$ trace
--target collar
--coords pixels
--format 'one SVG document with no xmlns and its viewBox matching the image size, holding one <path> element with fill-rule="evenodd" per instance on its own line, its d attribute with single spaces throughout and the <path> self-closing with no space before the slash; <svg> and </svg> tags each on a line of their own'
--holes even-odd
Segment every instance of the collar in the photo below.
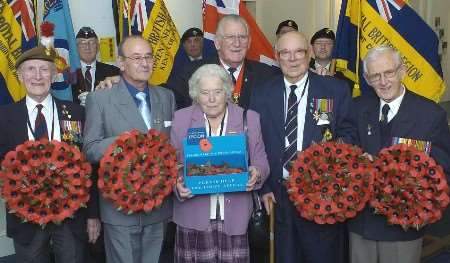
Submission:
<svg viewBox="0 0 450 263">
<path fill-rule="evenodd" d="M 87 66 L 91 66 L 91 69 L 95 70 L 96 68 L 96 63 L 95 59 L 91 64 L 88 64 L 80 60 L 80 62 L 83 72 L 85 72 Z"/>
<path fill-rule="evenodd" d="M 240 71 L 242 67 L 242 66 L 244 63 L 242 62 L 236 69 L 236 71 L 234 73 L 235 76 L 239 76 Z M 231 67 L 224 63 L 222 59 L 219 58 L 221 64 L 227 71 L 228 72 L 229 72 L 228 69 L 231 68 Z"/>
<path fill-rule="evenodd" d="M 136 94 L 140 92 L 141 92 L 141 91 L 134 86 L 129 83 L 123 78 L 122 78 L 131 96 L 136 100 Z M 148 85 L 147 85 L 142 92 L 143 92 L 146 93 L 148 99 L 149 97 L 149 92 Z"/>
<path fill-rule="evenodd" d="M 388 103 L 380 99 L 380 113 L 381 115 L 381 110 L 385 104 L 388 104 L 391 112 L 393 113 L 392 116 L 395 116 L 397 113 L 400 107 L 402 101 L 404 97 L 406 90 L 406 89 L 402 84 L 402 88 L 403 90 L 401 95 L 392 101 Z"/>
<path fill-rule="evenodd" d="M 289 92 L 290 90 L 290 86 L 293 85 L 297 85 L 297 87 L 302 87 L 305 83 L 308 77 L 308 71 L 300 80 L 295 83 L 291 83 L 285 78 L 283 78 L 285 86 L 285 90 L 286 88 Z"/>
<path fill-rule="evenodd" d="M 316 61 L 314 66 L 315 66 L 316 69 L 320 67 L 323 68 L 327 69 L 328 71 L 330 70 L 331 62 L 331 60 L 326 66 L 322 66 L 321 64 Z"/>
<path fill-rule="evenodd" d="M 37 104 L 41 104 L 43 105 L 43 110 L 45 110 L 49 112 L 51 112 L 52 108 L 52 97 L 50 93 L 44 100 L 40 103 L 37 102 L 27 95 L 26 98 L 26 104 L 28 111 L 28 113 L 30 113 L 36 109 Z"/>
<path fill-rule="evenodd" d="M 188 55 L 189 60 L 192 61 L 202 60 L 203 58 L 201 54 L 200 56 L 195 58 Z"/>
</svg>

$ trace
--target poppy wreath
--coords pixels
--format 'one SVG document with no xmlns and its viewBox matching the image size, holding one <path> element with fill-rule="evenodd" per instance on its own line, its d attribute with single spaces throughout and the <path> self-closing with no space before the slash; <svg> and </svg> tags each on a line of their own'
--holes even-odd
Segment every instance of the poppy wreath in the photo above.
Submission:
<svg viewBox="0 0 450 263">
<path fill-rule="evenodd" d="M 375 209 L 375 213 L 385 215 L 389 224 L 400 225 L 405 231 L 410 228 L 419 229 L 425 225 L 433 223 L 439 220 L 442 216 L 442 211 L 446 208 L 449 203 L 449 189 L 443 168 L 435 162 L 433 158 L 411 146 L 404 144 L 398 144 L 381 150 L 375 164 L 379 172 L 375 178 L 374 187 L 374 194 L 370 204 Z"/>
<path fill-rule="evenodd" d="M 13 213 L 25 222 L 30 222 L 44 226 L 49 223 L 58 224 L 70 217 L 81 207 L 85 207 L 89 199 L 89 192 L 92 182 L 90 178 L 91 172 L 91 166 L 77 147 L 58 141 L 44 139 L 37 141 L 27 141 L 6 154 L 1 164 L 0 179 L 1 194 L 5 201 L 10 213 Z"/>
<path fill-rule="evenodd" d="M 326 142 L 313 145 L 298 154 L 297 158 L 293 162 L 289 178 L 287 185 L 289 197 L 296 207 L 301 216 L 318 224 L 334 224 L 337 222 L 342 222 L 349 218 L 355 217 L 358 211 L 362 210 L 371 197 L 374 174 L 375 170 L 372 164 L 363 154 L 362 150 L 358 147 L 347 144 L 335 142 Z"/>
<path fill-rule="evenodd" d="M 121 134 L 114 143 L 110 145 L 100 163 L 98 185 L 103 197 L 112 201 L 118 210 L 127 214 L 131 214 L 137 212 L 149 212 L 158 207 L 163 203 L 164 198 L 172 192 L 176 179 L 178 173 L 175 148 L 170 145 L 168 137 L 164 134 L 154 129 L 150 129 L 147 134 L 134 130 Z"/>
</svg>

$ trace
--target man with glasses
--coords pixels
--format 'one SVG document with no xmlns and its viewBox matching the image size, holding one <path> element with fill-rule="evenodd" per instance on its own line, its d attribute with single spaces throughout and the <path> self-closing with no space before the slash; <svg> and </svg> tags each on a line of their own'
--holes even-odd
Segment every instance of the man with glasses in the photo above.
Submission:
<svg viewBox="0 0 450 263">
<path fill-rule="evenodd" d="M 118 64 L 121 72 L 120 81 L 109 89 L 98 90 L 89 94 L 86 101 L 86 119 L 84 145 L 83 149 L 87 156 L 88 160 L 95 163 L 99 162 L 107 148 L 113 143 L 120 134 L 136 129 L 146 133 L 150 128 L 158 130 L 169 135 L 172 115 L 175 108 L 175 100 L 172 92 L 161 87 L 150 86 L 148 82 L 153 70 L 153 56 L 150 44 L 140 36 L 128 36 L 118 47 Z M 172 215 L 172 205 L 170 197 L 165 200 L 160 208 L 148 213 L 134 213 L 129 215 L 117 210 L 111 202 L 100 196 L 100 208 L 101 218 L 104 227 L 106 258 L 108 263 L 139 262 L 154 263 L 158 262 L 161 249 L 166 221 Z"/>
<path fill-rule="evenodd" d="M 192 101 L 188 93 L 188 81 L 191 76 L 201 65 L 208 64 L 215 64 L 222 65 L 230 74 L 235 85 L 232 97 L 233 101 L 244 108 L 248 108 L 251 93 L 252 93 L 268 79 L 273 75 L 275 71 L 272 67 L 256 61 L 252 61 L 245 58 L 248 50 L 250 47 L 251 39 L 248 25 L 244 19 L 238 15 L 225 15 L 218 23 L 214 43 L 217 50 L 218 56 L 214 56 L 188 64 L 180 74 L 174 74 L 167 83 L 167 87 L 174 92 L 178 108 L 183 108 L 191 105 Z"/>
<path fill-rule="evenodd" d="M 305 36 L 301 32 L 292 31 L 284 34 L 278 39 L 275 47 L 277 60 L 283 74 L 275 77 L 253 94 L 250 104 L 250 108 L 258 112 L 260 116 L 263 137 L 270 166 L 270 174 L 261 190 L 265 207 L 269 212 L 269 198 L 273 201 L 275 208 L 275 248 L 276 262 L 291 263 L 298 262 L 329 263 L 344 262 L 345 246 L 345 240 L 344 225 L 338 223 L 333 225 L 320 225 L 301 217 L 293 204 L 289 199 L 285 183 L 288 177 L 291 163 L 296 157 L 297 153 L 307 148 L 314 142 L 320 142 L 325 137 L 332 135 L 332 139 L 341 138 L 350 143 L 354 140 L 355 132 L 350 114 L 351 104 L 351 97 L 349 91 L 344 82 L 334 78 L 320 76 L 308 70 L 311 56 L 311 48 Z M 319 104 L 328 105 L 324 107 L 315 106 Z"/>
<path fill-rule="evenodd" d="M 381 46 L 369 50 L 363 61 L 364 77 L 369 85 L 373 88 L 378 97 L 361 97 L 356 99 L 354 111 L 356 115 L 358 134 L 358 144 L 366 152 L 371 155 L 376 156 L 381 149 L 403 141 L 408 141 L 413 145 L 420 145 L 424 142 L 431 142 L 431 152 L 427 152 L 432 157 L 443 167 L 448 179 L 450 174 L 450 133 L 447 122 L 446 112 L 435 103 L 410 91 L 402 84 L 402 80 L 406 73 L 406 68 L 403 63 L 400 53 L 391 47 Z M 373 208 L 367 207 L 358 216 L 349 222 L 351 263 L 419 263 L 422 247 L 423 230 L 418 231 L 413 229 L 406 231 L 398 225 L 389 225 L 385 216 L 375 214 Z"/>
<path fill-rule="evenodd" d="M 89 27 L 82 27 L 79 31 L 76 36 L 77 47 L 80 57 L 81 68 L 76 71 L 77 77 L 76 84 L 72 86 L 72 92 L 74 101 L 83 105 L 85 104 L 85 100 L 88 93 L 93 91 L 97 84 L 106 78 L 106 77 L 119 75 L 120 71 L 117 67 L 97 61 L 96 59 L 99 46 L 99 40 L 94 30 Z"/>
</svg>

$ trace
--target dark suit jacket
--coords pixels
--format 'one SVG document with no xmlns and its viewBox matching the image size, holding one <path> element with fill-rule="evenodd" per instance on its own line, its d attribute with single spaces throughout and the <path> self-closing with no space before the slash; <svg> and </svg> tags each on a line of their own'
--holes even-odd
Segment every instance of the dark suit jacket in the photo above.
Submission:
<svg viewBox="0 0 450 263">
<path fill-rule="evenodd" d="M 251 100 L 250 108 L 256 111 L 260 114 L 262 132 L 270 167 L 270 175 L 263 187 L 263 193 L 272 192 L 276 195 L 276 191 L 280 186 L 278 180 L 282 178 L 282 161 L 285 144 L 285 140 L 284 121 L 285 117 L 284 108 L 284 96 L 285 86 L 282 74 L 267 82 L 259 91 L 254 93 Z M 345 83 L 329 76 L 321 76 L 309 71 L 309 84 L 307 105 L 303 141 L 303 149 L 309 147 L 312 142 L 319 142 L 323 138 L 324 127 L 317 125 L 317 121 L 313 119 L 312 108 L 313 98 L 324 98 L 333 99 L 334 106 L 330 123 L 331 132 L 335 138 L 341 137 L 348 142 L 352 142 L 355 136 L 355 132 L 350 115 L 351 105 L 351 96 Z"/>
<path fill-rule="evenodd" d="M 251 95 L 254 89 L 263 85 L 265 81 L 271 78 L 277 71 L 277 69 L 256 61 L 249 60 L 245 60 L 244 69 L 244 79 L 242 86 L 240 99 L 238 105 L 246 109 L 247 109 L 249 105 Z M 173 91 L 175 96 L 177 107 L 179 109 L 187 107 L 191 105 L 192 101 L 189 95 L 189 91 L 188 80 L 199 67 L 206 64 L 220 64 L 220 61 L 218 57 L 210 57 L 205 59 L 187 64 L 184 69 L 180 74 L 175 74 L 170 78 L 165 86 Z"/>
<path fill-rule="evenodd" d="M 118 67 L 108 64 L 96 61 L 96 65 L 95 78 L 94 87 L 98 85 L 100 81 L 104 80 L 107 77 L 113 76 L 117 76 L 120 74 L 120 70 Z M 72 93 L 74 102 L 78 103 L 79 104 L 80 102 L 77 96 L 86 91 L 90 91 L 90 87 L 85 87 L 84 79 L 81 68 L 79 68 L 76 72 L 76 83 L 72 85 Z"/>
<path fill-rule="evenodd" d="M 2 160 L 6 154 L 17 146 L 28 140 L 27 113 L 25 98 L 19 102 L 0 107 L 0 160 Z M 82 239 L 87 239 L 86 224 L 86 218 L 98 218 L 98 204 L 96 188 L 91 188 L 91 197 L 87 208 L 81 208 L 75 213 L 73 219 L 67 219 L 62 223 L 68 224 L 75 235 Z M 35 231 L 41 227 L 39 225 L 30 223 L 21 223 L 21 219 L 12 214 L 7 213 L 6 217 L 7 221 L 7 235 L 12 238 L 17 242 L 24 244 L 28 244 L 33 239 Z M 62 101 L 55 98 L 56 107 L 57 106 L 59 121 L 66 120 L 81 121 L 84 126 L 84 108 L 79 105 L 72 102 Z M 63 104 L 68 114 L 62 114 Z M 61 139 L 64 132 L 61 127 Z"/>
<path fill-rule="evenodd" d="M 447 122 L 446 112 L 435 103 L 410 91 L 406 90 L 405 94 L 398 112 L 395 117 L 391 120 L 392 126 L 391 137 L 399 137 L 427 141 L 431 141 L 431 155 L 444 169 L 449 181 L 450 169 L 450 133 Z M 349 221 L 349 229 L 367 239 L 375 240 L 394 241 L 404 241 L 417 239 L 423 235 L 423 231 L 419 231 L 413 230 L 405 231 L 399 226 L 389 226 L 385 217 L 380 215 L 374 215 L 372 208 L 367 207 L 354 220 Z M 380 137 L 379 116 L 379 110 L 380 100 L 376 97 L 361 97 L 355 100 L 355 110 L 357 121 L 358 143 L 364 151 L 376 156 L 382 148 L 382 142 Z M 368 133 L 369 125 L 371 130 L 370 134 Z"/>
</svg>

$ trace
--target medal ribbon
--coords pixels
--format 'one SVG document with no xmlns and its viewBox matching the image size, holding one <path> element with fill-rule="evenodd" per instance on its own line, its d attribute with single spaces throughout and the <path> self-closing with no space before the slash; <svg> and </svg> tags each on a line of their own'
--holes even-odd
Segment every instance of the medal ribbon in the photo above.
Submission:
<svg viewBox="0 0 450 263">
<path fill-rule="evenodd" d="M 242 64 L 239 74 L 238 78 L 236 81 L 236 82 L 232 95 L 232 99 L 235 104 L 237 104 L 239 100 L 242 87 L 244 72 L 244 64 Z"/>
</svg>

